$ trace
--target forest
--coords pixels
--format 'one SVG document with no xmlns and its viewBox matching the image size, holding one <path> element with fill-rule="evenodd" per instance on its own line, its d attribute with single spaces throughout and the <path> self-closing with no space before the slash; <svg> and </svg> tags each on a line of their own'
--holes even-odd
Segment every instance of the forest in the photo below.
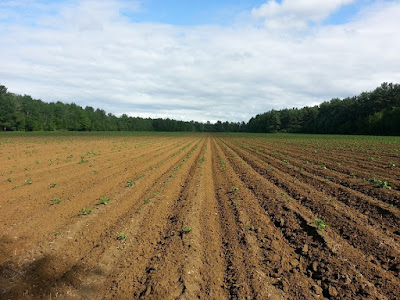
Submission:
<svg viewBox="0 0 400 300">
<path fill-rule="evenodd" d="M 27 95 L 20 95 L 9 92 L 5 86 L 0 85 L 0 131 L 141 131 L 185 131 L 208 132 L 246 132 L 269 133 L 281 132 L 290 133 L 348 134 L 375 135 L 400 135 L 400 84 L 384 83 L 371 92 L 364 92 L 357 96 L 341 99 L 335 98 L 312 107 L 294 108 L 278 110 L 271 110 L 251 118 L 248 122 L 224 122 L 218 121 L 214 124 L 191 121 L 179 121 L 171 119 L 157 119 L 134 117 L 124 114 L 118 117 L 101 109 L 88 106 L 84 108 L 74 103 L 53 102 L 47 103 Z"/>
</svg>

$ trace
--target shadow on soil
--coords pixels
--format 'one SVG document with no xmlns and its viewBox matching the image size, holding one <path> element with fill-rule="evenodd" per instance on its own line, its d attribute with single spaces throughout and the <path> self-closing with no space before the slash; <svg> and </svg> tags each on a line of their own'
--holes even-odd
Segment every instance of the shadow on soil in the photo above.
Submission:
<svg viewBox="0 0 400 300">
<path fill-rule="evenodd" d="M 65 272 L 61 273 L 57 271 L 57 267 L 62 263 L 49 256 L 44 256 L 31 262 L 27 262 L 17 266 L 17 265 L 10 263 L 8 258 L 11 258 L 11 254 L 10 247 L 3 247 L 3 245 L 10 245 L 11 241 L 4 238 L 0 238 L 0 257 L 2 262 L 0 265 L 0 299 L 41 299 L 50 294 L 51 291 L 56 285 L 71 286 L 79 288 L 80 282 L 77 275 L 81 270 L 75 266 Z"/>
</svg>

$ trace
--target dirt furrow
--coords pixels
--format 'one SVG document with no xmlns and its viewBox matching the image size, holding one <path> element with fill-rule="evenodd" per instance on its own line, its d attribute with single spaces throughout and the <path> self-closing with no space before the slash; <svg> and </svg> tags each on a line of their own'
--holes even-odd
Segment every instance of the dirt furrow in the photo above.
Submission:
<svg viewBox="0 0 400 300">
<path fill-rule="evenodd" d="M 33 295 L 42 294 L 48 290 L 54 282 L 62 283 L 78 271 L 76 264 L 82 257 L 86 253 L 96 253 L 105 249 L 108 243 L 115 241 L 115 233 L 112 229 L 118 224 L 124 224 L 125 220 L 130 220 L 141 207 L 141 203 L 148 194 L 148 190 L 159 189 L 159 185 L 163 184 L 165 177 L 171 173 L 173 168 L 170 164 L 162 167 L 155 172 L 150 176 L 141 182 L 140 190 L 123 190 L 119 200 L 115 199 L 106 206 L 101 205 L 98 210 L 87 216 L 75 217 L 71 219 L 72 223 L 60 225 L 62 230 L 57 237 L 45 236 L 43 241 L 39 243 L 29 255 L 15 256 L 19 260 L 15 264 L 11 261 L 2 264 L 14 278 L 9 283 L 8 293 L 20 295 L 22 282 Z M 183 152 L 173 158 L 176 163 L 185 158 L 186 153 Z M 106 221 L 98 225 L 98 218 L 100 218 Z M 47 274 L 52 274 L 52 281 L 46 278 Z M 197 140 L 197 147 L 201 141 Z M 101 249 L 96 249 L 101 245 Z M 57 253 L 61 251 L 61 256 Z M 34 283 L 41 283 L 41 285 Z"/>
<path fill-rule="evenodd" d="M 273 220 L 275 225 L 281 228 L 283 234 L 287 240 L 302 256 L 305 262 L 304 267 L 305 272 L 311 272 L 314 280 L 323 290 L 324 296 L 330 296 L 338 291 L 340 295 L 347 294 L 353 298 L 358 295 L 371 297 L 375 295 L 381 299 L 385 297 L 392 299 L 399 291 L 398 286 L 399 280 L 389 272 L 380 268 L 375 258 L 371 258 L 371 250 L 365 254 L 354 248 L 341 238 L 341 233 L 332 230 L 333 238 L 327 239 L 316 227 L 315 220 L 321 215 L 315 215 L 300 203 L 297 203 L 296 199 L 282 195 L 279 201 L 279 194 L 287 191 L 281 189 L 283 181 L 280 188 L 257 172 L 248 167 L 247 163 L 233 153 L 225 150 L 236 168 L 237 174 L 249 185 L 249 189 L 253 190 L 257 199 L 266 199 L 265 203 L 261 203 Z M 352 274 L 349 278 L 343 278 L 341 273 Z M 360 286 L 356 287 L 354 281 L 360 282 Z M 269 194 L 269 190 L 276 191 Z M 339 251 L 342 247 L 345 251 Z"/>
<path fill-rule="evenodd" d="M 244 149 L 262 161 L 269 164 L 269 167 L 273 167 L 282 171 L 289 175 L 323 193 L 327 196 L 324 199 L 331 202 L 335 199 L 349 206 L 354 208 L 359 212 L 372 218 L 376 221 L 372 225 L 379 227 L 384 225 L 384 230 L 393 233 L 400 233 L 400 212 L 397 208 L 393 206 L 356 191 L 349 188 L 326 179 L 326 177 L 317 177 L 314 173 L 310 173 L 304 170 L 296 170 L 293 166 L 274 159 L 266 155 L 262 155 L 256 152 Z M 389 203 L 398 201 L 398 197 L 390 198 Z M 368 223 L 372 223 L 370 219 Z"/>
<path fill-rule="evenodd" d="M 327 195 L 317 191 L 311 186 L 303 183 L 293 177 L 278 169 L 274 168 L 264 162 L 259 160 L 248 152 L 245 155 L 240 148 L 234 148 L 235 153 L 248 163 L 258 172 L 270 180 L 276 185 L 284 189 L 286 193 L 302 203 L 306 207 L 312 210 L 315 214 L 320 215 L 323 219 L 334 227 L 356 247 L 362 249 L 366 252 L 371 251 L 367 249 L 375 249 L 375 253 L 383 268 L 387 270 L 391 270 L 393 265 L 397 264 L 396 258 L 400 251 L 397 243 L 391 238 L 386 236 L 386 233 L 379 230 L 379 227 L 374 228 L 367 223 L 373 222 L 367 217 L 338 202 L 324 201 L 320 201 L 328 197 Z"/>
</svg>

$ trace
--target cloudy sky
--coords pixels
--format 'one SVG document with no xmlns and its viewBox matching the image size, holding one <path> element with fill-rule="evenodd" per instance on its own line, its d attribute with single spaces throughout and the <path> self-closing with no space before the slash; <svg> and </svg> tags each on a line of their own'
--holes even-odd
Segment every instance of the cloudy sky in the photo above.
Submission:
<svg viewBox="0 0 400 300">
<path fill-rule="evenodd" d="M 101 108 L 116 115 L 126 113 L 132 116 L 173 118 L 181 120 L 214 121 L 246 121 L 254 115 L 273 109 L 300 107 L 317 104 L 335 97 L 341 98 L 372 90 L 384 82 L 400 83 L 400 0 L 189 0 L 80 0 L 0 0 L 0 83 L 16 94 L 27 94 L 47 102 L 60 101 Z"/>
</svg>

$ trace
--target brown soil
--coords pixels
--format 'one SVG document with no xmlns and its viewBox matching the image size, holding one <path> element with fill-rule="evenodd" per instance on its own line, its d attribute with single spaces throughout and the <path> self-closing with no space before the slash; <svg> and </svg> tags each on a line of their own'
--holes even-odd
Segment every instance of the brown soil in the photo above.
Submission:
<svg viewBox="0 0 400 300">
<path fill-rule="evenodd" d="M 0 299 L 310 299 L 398 299 L 400 295 L 400 144 L 347 139 L 337 143 L 331 140 L 248 135 L 167 135 L 103 137 L 89 135 L 68 137 L 0 137 Z M 373 177 L 390 182 L 391 188 L 380 187 L 368 180 Z M 83 208 L 91 213 L 84 215 Z"/>
</svg>

